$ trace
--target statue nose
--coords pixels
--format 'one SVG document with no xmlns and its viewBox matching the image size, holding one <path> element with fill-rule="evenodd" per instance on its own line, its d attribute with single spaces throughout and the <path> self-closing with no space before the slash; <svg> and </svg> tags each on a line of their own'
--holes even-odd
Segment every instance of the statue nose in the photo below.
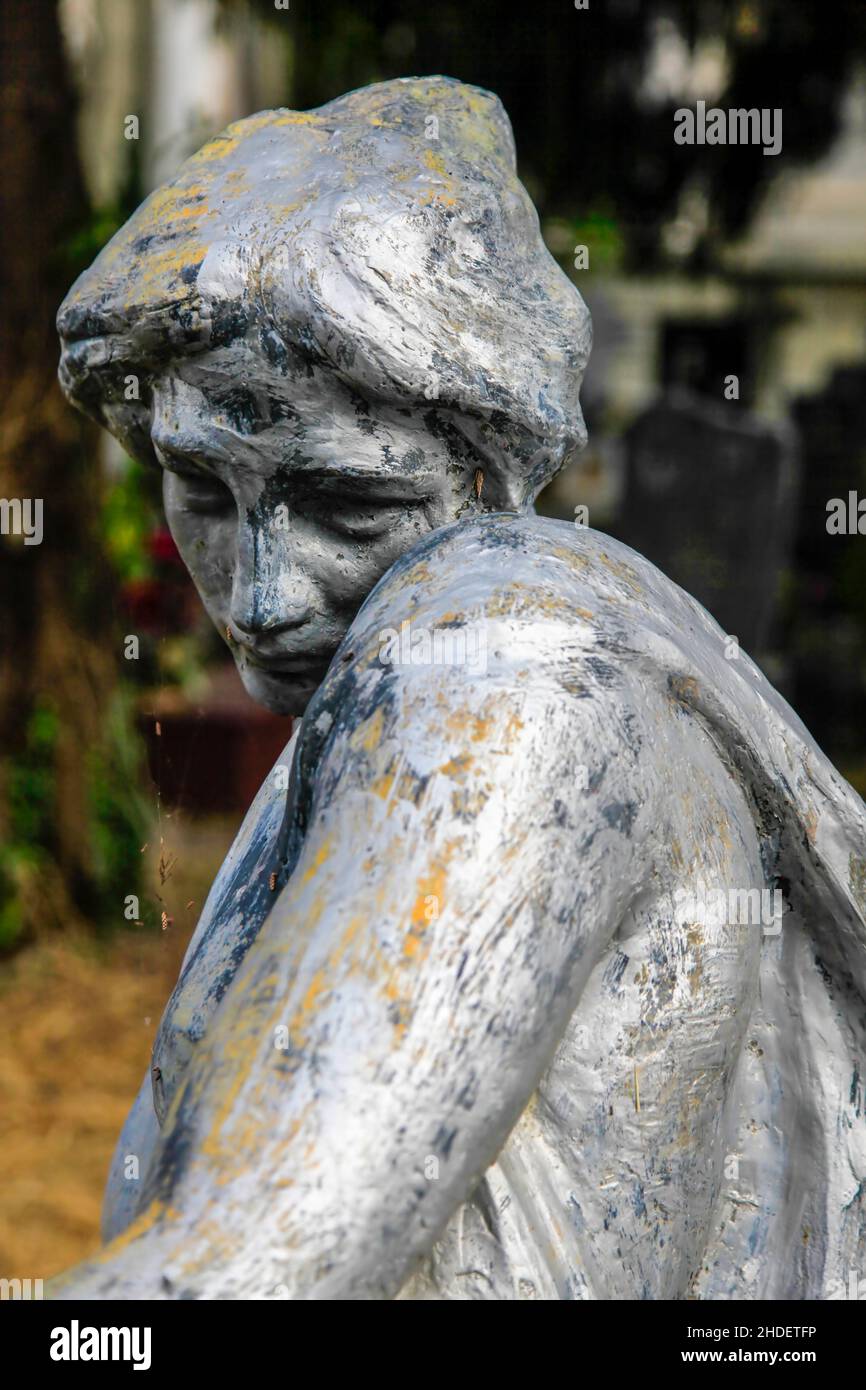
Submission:
<svg viewBox="0 0 866 1390">
<path fill-rule="evenodd" d="M 265 633 L 273 635 L 302 627 L 312 620 L 314 611 L 312 582 L 299 565 L 293 562 L 281 546 L 275 546 L 271 539 L 254 530 L 244 528 L 246 534 L 239 536 L 237 559 L 232 587 L 230 614 L 230 624 L 239 640 L 253 639 Z"/>
<path fill-rule="evenodd" d="M 240 637 L 255 638 L 263 633 L 276 634 L 305 626 L 311 620 L 313 613 L 312 606 L 308 599 L 308 587 L 298 576 L 293 575 L 291 592 L 285 593 L 286 583 L 277 586 L 257 581 L 236 583 L 233 589 L 230 616 L 230 623 Z"/>
<path fill-rule="evenodd" d="M 230 628 L 235 630 L 233 634 L 245 645 L 244 638 L 254 639 L 264 634 L 275 635 L 305 626 L 309 620 L 309 613 L 297 612 L 286 613 L 268 608 L 267 604 L 257 604 L 237 609 L 233 603 L 231 614 Z"/>
</svg>

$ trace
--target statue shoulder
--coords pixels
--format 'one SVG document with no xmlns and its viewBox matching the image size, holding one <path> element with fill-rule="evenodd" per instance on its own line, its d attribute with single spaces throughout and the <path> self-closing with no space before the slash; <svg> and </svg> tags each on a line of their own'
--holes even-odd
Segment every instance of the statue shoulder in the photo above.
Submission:
<svg viewBox="0 0 866 1390">
<path fill-rule="evenodd" d="M 496 650 L 519 649 L 522 639 L 538 641 L 576 656 L 576 633 L 588 630 L 607 647 L 610 656 L 641 646 L 640 634 L 649 616 L 664 613 L 668 626 L 715 625 L 700 606 L 642 556 L 603 533 L 531 513 L 497 513 L 432 532 L 398 560 L 377 585 L 361 609 L 355 624 L 367 630 L 377 623 L 389 637 L 399 628 L 403 648 L 425 629 L 479 629 Z"/>
<path fill-rule="evenodd" d="M 307 711 L 297 757 L 298 822 L 303 825 L 311 812 L 314 784 L 326 746 L 348 739 L 354 758 L 384 743 L 403 749 L 426 746 L 434 729 L 442 736 L 441 763 L 464 756 L 466 729 L 488 728 L 510 751 L 515 778 L 537 756 L 539 739 L 548 747 L 595 748 L 605 741 L 610 758 L 623 743 L 629 756 L 665 722 L 679 718 L 679 710 L 657 680 L 647 681 L 646 652 L 639 649 L 641 615 L 628 605 L 640 589 L 641 577 L 610 539 L 530 514 L 492 514 L 430 534 L 397 561 L 375 587 L 355 617 Z M 524 741 L 510 736 L 519 725 Z"/>
</svg>

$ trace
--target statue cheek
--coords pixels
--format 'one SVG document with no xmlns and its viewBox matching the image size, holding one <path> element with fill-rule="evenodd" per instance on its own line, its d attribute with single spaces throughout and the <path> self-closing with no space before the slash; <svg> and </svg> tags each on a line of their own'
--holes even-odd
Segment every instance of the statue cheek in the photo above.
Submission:
<svg viewBox="0 0 866 1390">
<path fill-rule="evenodd" d="M 175 539 L 185 565 L 211 617 L 228 610 L 234 580 L 235 558 L 234 548 L 229 538 L 219 538 L 212 535 L 203 536 L 198 533 L 183 543 L 176 534 Z"/>
</svg>

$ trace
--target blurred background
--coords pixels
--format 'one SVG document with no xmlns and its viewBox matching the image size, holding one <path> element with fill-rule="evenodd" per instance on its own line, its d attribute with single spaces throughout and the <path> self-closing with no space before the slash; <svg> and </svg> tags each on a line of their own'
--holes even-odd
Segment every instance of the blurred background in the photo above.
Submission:
<svg viewBox="0 0 866 1390">
<path fill-rule="evenodd" d="M 291 723 L 262 713 L 243 694 L 221 640 L 209 630 L 162 519 L 158 480 L 67 408 L 57 389 L 54 314 L 69 285 L 145 196 L 226 123 L 268 106 L 311 107 L 373 80 L 441 72 L 495 90 L 513 120 L 521 175 L 538 208 L 546 244 L 588 301 L 596 337 L 584 394 L 590 446 L 542 495 L 538 510 L 600 528 L 636 547 L 697 596 L 778 685 L 846 777 L 866 792 L 866 551 L 856 529 L 856 501 L 866 490 L 866 17 L 861 0 L 667 0 L 561 0 L 517 7 L 408 0 L 5 0 L 0 9 L 0 145 L 5 163 L 0 236 L 0 496 L 44 498 L 46 535 L 38 548 L 0 534 L 0 1277 L 47 1277 L 96 1247 L 102 1187 L 114 1140 L 148 1063 L 153 1034 L 211 880 L 256 789 L 286 742 Z M 773 157 L 757 146 L 676 145 L 673 112 L 701 100 L 716 108 L 782 108 L 783 150 Z M 853 534 L 829 533 L 827 503 L 855 494 Z"/>
</svg>

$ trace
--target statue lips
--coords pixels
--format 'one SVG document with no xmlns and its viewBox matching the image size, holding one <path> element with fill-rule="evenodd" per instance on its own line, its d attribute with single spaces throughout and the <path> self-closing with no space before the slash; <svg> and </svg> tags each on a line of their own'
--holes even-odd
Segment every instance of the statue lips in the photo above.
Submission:
<svg viewBox="0 0 866 1390">
<path fill-rule="evenodd" d="M 271 657 L 251 656 L 247 657 L 249 666 L 268 675 L 279 677 L 322 677 L 327 669 L 333 654 L 331 650 L 294 656 L 280 655 Z"/>
</svg>

